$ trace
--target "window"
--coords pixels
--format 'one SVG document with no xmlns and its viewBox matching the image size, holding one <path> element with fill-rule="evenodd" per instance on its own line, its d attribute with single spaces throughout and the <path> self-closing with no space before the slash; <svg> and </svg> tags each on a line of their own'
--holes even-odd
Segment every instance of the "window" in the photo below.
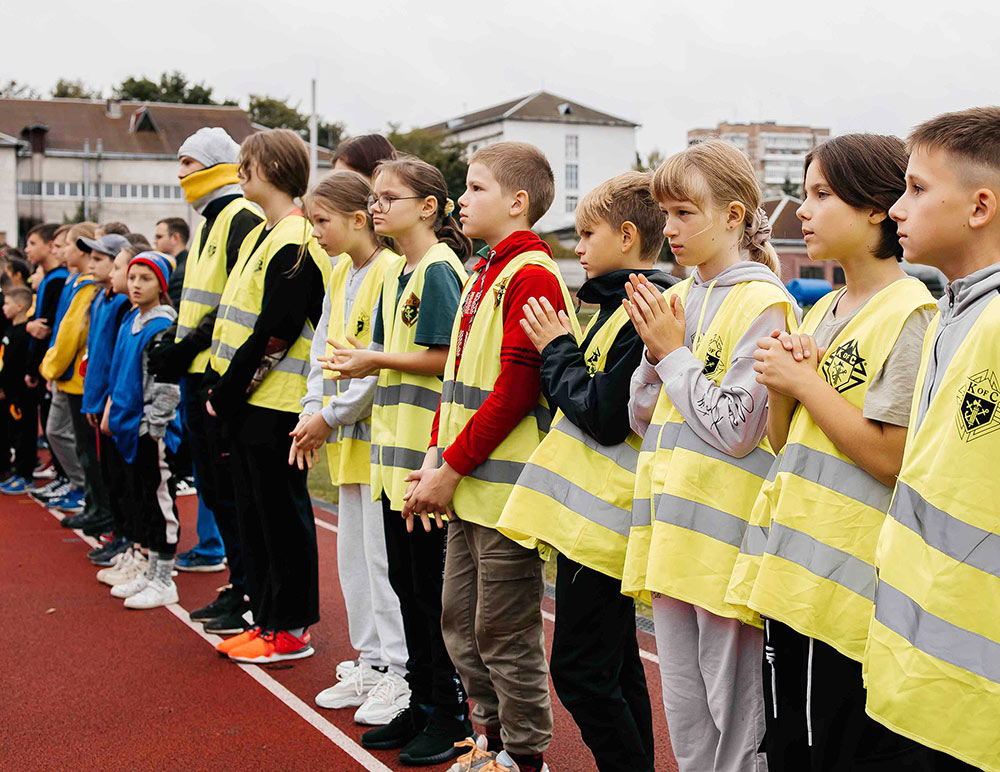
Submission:
<svg viewBox="0 0 1000 772">
<path fill-rule="evenodd" d="M 103 186 L 103 195 L 106 199 L 112 197 L 113 193 L 113 188 L 112 184 L 104 183 Z"/>
<path fill-rule="evenodd" d="M 565 156 L 567 160 L 577 160 L 578 156 L 578 135 L 566 135 L 565 140 Z"/>
<path fill-rule="evenodd" d="M 140 187 L 141 197 L 145 199 L 145 198 L 149 198 L 150 193 L 149 191 L 150 185 L 141 185 Z"/>
<path fill-rule="evenodd" d="M 90 182 L 88 188 L 90 197 L 97 198 L 99 197 L 99 188 L 98 183 L 94 182 Z"/>
<path fill-rule="evenodd" d="M 475 153 L 478 149 L 478 145 L 476 144 L 471 144 L 469 148 L 470 153 Z"/>
<path fill-rule="evenodd" d="M 56 188 L 54 182 L 45 182 L 45 196 L 54 196 Z"/>
<path fill-rule="evenodd" d="M 161 197 L 161 185 L 152 185 L 152 192 L 153 198 L 157 198 L 157 199 Z"/>
<path fill-rule="evenodd" d="M 61 181 L 58 185 L 58 195 L 62 196 L 66 195 L 67 187 L 67 183 Z"/>
<path fill-rule="evenodd" d="M 567 195 L 565 201 L 565 211 L 570 214 L 574 213 L 578 205 L 578 197 L 574 195 Z"/>
<path fill-rule="evenodd" d="M 130 197 L 134 198 L 138 197 L 138 186 L 134 184 L 130 186 Z"/>
<path fill-rule="evenodd" d="M 20 193 L 23 195 L 42 195 L 42 184 L 40 181 L 22 180 L 20 183 Z"/>
<path fill-rule="evenodd" d="M 799 270 L 799 277 L 807 279 L 825 279 L 825 269 L 821 266 L 801 266 Z"/>
<path fill-rule="evenodd" d="M 120 184 L 116 187 L 118 187 L 118 191 L 117 196 L 120 198 L 126 198 L 128 191 L 128 185 L 124 184 Z"/>
<path fill-rule="evenodd" d="M 73 182 L 69 182 L 69 195 L 74 197 L 78 196 L 80 191 L 80 187 L 79 183 Z"/>
<path fill-rule="evenodd" d="M 184 194 L 183 189 L 179 186 L 174 186 L 174 198 L 180 199 L 184 198 Z"/>
<path fill-rule="evenodd" d="M 567 164 L 565 171 L 565 184 L 567 189 L 574 190 L 578 188 L 578 164 Z"/>
</svg>

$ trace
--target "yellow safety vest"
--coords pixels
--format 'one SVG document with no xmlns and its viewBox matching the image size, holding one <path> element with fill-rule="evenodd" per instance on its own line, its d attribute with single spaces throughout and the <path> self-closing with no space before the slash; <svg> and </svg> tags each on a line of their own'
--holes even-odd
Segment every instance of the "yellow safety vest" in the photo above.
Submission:
<svg viewBox="0 0 1000 772">
<path fill-rule="evenodd" d="M 257 248 L 255 246 L 265 226 L 263 222 L 250 232 L 243 243 L 238 260 L 224 288 L 213 333 L 210 362 L 212 369 L 221 375 L 226 372 L 233 355 L 249 337 L 255 325 L 262 306 L 265 276 L 270 259 L 286 245 L 304 245 L 308 253 L 304 259 L 311 259 L 320 270 L 325 284 L 331 272 L 330 259 L 311 235 L 311 223 L 300 215 L 289 215 L 278 222 Z M 301 407 L 301 399 L 305 393 L 313 326 L 307 319 L 299 336 L 292 344 L 284 357 L 265 377 L 261 384 L 249 397 L 248 403 L 255 406 L 299 414 Z"/>
<path fill-rule="evenodd" d="M 499 273 L 489 292 L 482 298 L 469 328 L 462 359 L 457 372 L 455 367 L 456 343 L 461 323 L 461 312 L 456 316 L 442 390 L 438 445 L 442 451 L 451 444 L 490 394 L 501 369 L 500 351 L 503 334 L 503 300 L 508 282 L 525 265 L 538 265 L 551 272 L 558 281 L 566 308 L 573 309 L 573 301 L 552 258 L 542 251 L 528 251 L 512 258 Z M 506 502 L 528 459 L 548 430 L 552 415 L 544 397 L 540 395 L 538 405 L 522 419 L 485 460 L 460 481 L 453 497 L 453 511 L 459 518 L 486 527 L 495 527 Z M 462 305 L 476 284 L 477 275 L 467 282 L 462 295 Z M 579 341 L 581 333 L 575 314 L 569 314 L 575 336 Z"/>
<path fill-rule="evenodd" d="M 372 338 L 372 315 L 382 287 L 383 277 L 387 264 L 399 256 L 386 248 L 377 255 L 368 269 L 357 292 L 345 329 L 345 310 L 347 278 L 354 262 L 347 256 L 343 257 L 332 270 L 327 292 L 330 302 L 330 313 L 327 338 L 344 344 L 348 333 L 363 347 L 367 347 Z M 333 427 L 326 444 L 331 482 L 336 485 L 370 484 L 370 460 L 371 420 L 369 416 L 352 424 Z M 351 380 L 335 380 L 333 371 L 323 370 L 323 405 L 328 405 L 333 395 L 346 392 Z M 328 342 L 326 349 L 328 357 L 333 348 Z"/>
<path fill-rule="evenodd" d="M 228 276 L 227 267 L 227 248 L 233 219 L 241 212 L 247 210 L 257 212 L 245 198 L 239 197 L 227 204 L 218 214 L 209 233 L 205 234 L 205 219 L 198 226 L 186 261 L 183 287 L 178 312 L 176 338 L 178 342 L 197 327 L 205 315 L 219 306 Z M 211 354 L 207 349 L 197 353 L 187 372 L 195 374 L 204 373 Z"/>
<path fill-rule="evenodd" d="M 602 445 L 578 427 L 559 409 L 554 419 L 552 428 L 529 458 L 504 508 L 497 526 L 500 532 L 529 549 L 537 548 L 546 558 L 550 547 L 584 566 L 621 580 L 630 525 L 635 473 L 641 439 L 631 431 L 622 443 L 610 446 Z M 607 318 L 588 344 L 584 354 L 590 376 L 605 370 L 607 353 L 623 327 L 631 323 L 624 307 L 620 307 Z M 588 327 L 585 338 L 598 319 L 596 315 Z"/>
<path fill-rule="evenodd" d="M 774 458 L 766 437 L 744 458 L 735 458 L 703 442 L 687 424 L 672 403 L 664 419 L 649 478 L 659 487 L 652 490 L 653 520 L 647 543 L 644 537 L 628 544 L 628 553 L 647 548 L 647 555 L 636 554 L 631 562 L 641 564 L 645 558 L 645 587 L 638 586 L 636 576 L 629 576 L 629 557 L 627 553 L 623 588 L 628 594 L 643 595 L 643 590 L 660 593 L 697 605 L 717 615 L 761 626 L 760 616 L 746 607 L 725 603 L 725 593 L 754 501 Z M 777 286 L 767 281 L 749 281 L 732 288 L 704 334 L 699 321 L 693 354 L 705 363 L 706 378 L 719 385 L 730 367 L 733 347 L 757 318 L 770 306 L 784 305 L 788 329 L 796 329 L 795 308 L 786 294 Z M 662 388 L 657 404 L 670 401 Z M 636 499 L 650 494 L 636 491 Z"/>
<path fill-rule="evenodd" d="M 421 467 L 429 446 L 433 420 L 441 401 L 442 380 L 437 376 L 412 374 L 396 370 L 382 369 L 379 373 L 372 412 L 371 466 L 370 479 L 373 502 L 383 495 L 388 497 L 392 510 L 401 510 L 407 485 L 405 478 L 410 472 Z M 427 268 L 436 263 L 448 263 L 463 283 L 468 276 L 464 266 L 449 246 L 440 241 L 431 247 L 412 271 L 397 304 L 398 281 L 406 265 L 405 256 L 388 263 L 385 269 L 381 299 L 384 351 L 397 354 L 426 351 L 427 347 L 414 341 Z"/>
<path fill-rule="evenodd" d="M 875 552 L 878 582 L 865 662 L 868 714 L 896 732 L 987 770 L 1000 770 L 1000 475 L 997 471 L 1000 448 L 1000 298 L 996 295 L 980 315 L 950 362 L 919 427 L 909 432 L 892 504 Z M 916 420 L 929 361 L 933 355 L 939 316 L 928 328 L 910 416 Z"/>
<path fill-rule="evenodd" d="M 758 495 L 730 583 L 727 601 L 748 605 L 763 616 L 783 622 L 804 635 L 820 640 L 852 659 L 862 661 L 871 616 L 876 577 L 873 563 L 876 543 L 893 492 L 854 463 L 826 436 L 801 404 L 792 416 L 786 443 Z M 915 279 L 901 279 L 880 290 L 831 342 L 818 371 L 852 406 L 862 411 L 871 380 L 883 367 L 903 327 L 915 310 L 934 306 L 934 300 L 923 284 Z M 842 293 L 837 290 L 820 299 L 807 316 L 799 330 L 812 335 Z"/>
</svg>

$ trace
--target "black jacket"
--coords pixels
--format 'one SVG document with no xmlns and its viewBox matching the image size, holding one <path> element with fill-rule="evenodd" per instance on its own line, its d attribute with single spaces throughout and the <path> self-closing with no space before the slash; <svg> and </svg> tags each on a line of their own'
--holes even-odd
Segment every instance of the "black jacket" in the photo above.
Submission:
<svg viewBox="0 0 1000 772">
<path fill-rule="evenodd" d="M 560 408 L 572 422 L 602 445 L 614 445 L 624 441 L 629 433 L 628 407 L 631 377 L 639 364 L 643 349 L 643 342 L 630 322 L 623 326 L 607 353 L 605 370 L 590 377 L 585 363 L 584 352 L 592 337 L 614 311 L 621 307 L 629 274 L 636 271 L 620 270 L 587 280 L 576 295 L 584 303 L 599 304 L 598 321 L 579 347 L 568 334 L 552 341 L 542 352 L 541 381 L 551 406 Z M 655 269 L 639 271 L 659 287 L 666 289 L 677 282 L 677 278 Z"/>
</svg>

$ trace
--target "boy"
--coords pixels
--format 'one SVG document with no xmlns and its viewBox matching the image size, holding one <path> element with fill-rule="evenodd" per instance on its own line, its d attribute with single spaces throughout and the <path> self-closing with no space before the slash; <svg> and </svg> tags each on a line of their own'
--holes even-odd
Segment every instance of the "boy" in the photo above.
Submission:
<svg viewBox="0 0 1000 772">
<path fill-rule="evenodd" d="M 600 307 L 579 346 L 562 314 L 557 317 L 547 302 L 530 299 L 522 325 L 542 357 L 542 388 L 559 410 L 552 429 L 531 456 L 501 515 L 497 530 L 524 546 L 558 550 L 555 632 L 553 636 L 551 670 L 557 694 L 574 718 L 601 771 L 652 772 L 654 760 L 651 707 L 636 637 L 634 599 L 621 594 L 621 580 L 631 516 L 635 465 L 641 440 L 629 430 L 628 409 L 630 381 L 644 347 L 622 304 L 630 272 L 644 275 L 663 290 L 678 281 L 653 267 L 663 243 L 663 217 L 650 191 L 651 174 L 632 171 L 607 181 L 587 194 L 575 213 L 580 241 L 575 249 L 588 278 L 576 295 L 580 300 Z"/>
<path fill-rule="evenodd" d="M 927 333 L 915 391 L 910 427 L 892 503 L 880 536 L 876 562 L 879 573 L 865 662 L 868 714 L 892 730 L 983 769 L 1000 769 L 997 717 L 1000 713 L 1000 480 L 995 472 L 1000 452 L 1000 351 L 1000 216 L 1000 108 L 990 107 L 942 115 L 919 126 L 911 133 L 906 191 L 889 212 L 897 226 L 905 260 L 939 268 L 950 281 Z M 938 768 L 965 767 L 948 758 Z"/>
<path fill-rule="evenodd" d="M 14 451 L 13 475 L 0 485 L 0 492 L 9 495 L 23 494 L 32 488 L 32 474 L 37 460 L 36 443 L 36 415 L 29 410 L 28 389 L 24 379 L 31 339 L 26 330 L 28 312 L 34 298 L 29 288 L 15 285 L 4 292 L 3 313 L 10 325 L 3 337 L 0 358 L 0 397 L 2 409 L 9 412 L 9 431 L 10 443 Z"/>
<path fill-rule="evenodd" d="M 489 752 L 497 752 L 496 763 L 501 769 L 535 772 L 546 769 L 542 756 L 551 739 L 552 719 L 542 625 L 543 566 L 536 551 L 522 547 L 496 531 L 497 521 L 520 470 L 548 428 L 551 417 L 541 393 L 540 358 L 520 324 L 528 298 L 546 298 L 555 311 L 569 311 L 572 302 L 546 244 L 529 229 L 552 204 L 555 182 L 543 152 L 526 143 L 500 142 L 477 151 L 470 160 L 466 191 L 459 200 L 463 230 L 468 236 L 485 240 L 488 244 L 464 289 L 461 308 L 453 327 L 438 419 L 422 469 L 412 474 L 404 517 L 420 516 L 425 531 L 454 509 L 448 530 L 442 603 L 442 626 L 446 647 L 475 706 L 472 717 L 485 727 Z M 574 317 L 567 319 L 575 334 L 580 333 Z"/>
</svg>

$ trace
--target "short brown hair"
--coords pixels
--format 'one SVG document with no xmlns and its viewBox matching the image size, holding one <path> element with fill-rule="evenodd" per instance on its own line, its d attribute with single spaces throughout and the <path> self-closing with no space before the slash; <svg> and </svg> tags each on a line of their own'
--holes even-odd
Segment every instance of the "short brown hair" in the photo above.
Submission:
<svg viewBox="0 0 1000 772">
<path fill-rule="evenodd" d="M 104 235 L 115 234 L 123 236 L 127 236 L 131 232 L 128 226 L 120 222 L 114 221 L 99 225 Z"/>
<path fill-rule="evenodd" d="M 187 221 L 179 217 L 167 217 L 158 221 L 156 225 L 163 224 L 167 226 L 168 236 L 177 235 L 181 238 L 182 243 L 186 245 L 190 237 L 190 229 Z"/>
<path fill-rule="evenodd" d="M 31 306 L 33 295 L 32 290 L 25 286 L 15 286 L 7 288 L 4 292 L 5 297 L 22 304 L 27 308 Z"/>
<path fill-rule="evenodd" d="M 73 228 L 73 224 L 63 224 L 56 228 L 53 234 L 53 240 L 58 237 L 62 235 L 66 234 Z"/>
<path fill-rule="evenodd" d="M 875 257 L 882 259 L 895 258 L 902 261 L 902 247 L 898 240 L 897 225 L 888 215 L 889 208 L 906 192 L 905 175 L 908 157 L 904 143 L 898 137 L 872 134 L 855 133 L 839 136 L 825 141 L 810 151 L 805 158 L 803 176 L 814 161 L 821 166 L 824 178 L 838 198 L 855 209 L 872 209 L 887 213 L 881 224 L 881 236 L 879 244 L 873 253 Z"/>
<path fill-rule="evenodd" d="M 640 239 L 640 259 L 654 262 L 664 243 L 663 228 L 663 215 L 651 193 L 651 173 L 632 171 L 619 175 L 604 182 L 586 194 L 576 210 L 576 225 L 579 232 L 601 221 L 607 222 L 616 231 L 626 222 L 631 222 L 638 231 Z"/>
<path fill-rule="evenodd" d="M 304 142 L 294 131 L 287 129 L 269 129 L 249 135 L 242 143 L 239 158 L 239 169 L 245 176 L 248 172 L 250 160 L 256 161 L 260 172 L 266 181 L 293 198 L 300 198 L 307 192 L 310 169 L 309 152 Z"/>
<path fill-rule="evenodd" d="M 480 163 L 487 167 L 496 179 L 504 193 L 514 194 L 523 189 L 528 194 L 529 204 L 528 214 L 529 224 L 533 226 L 548 210 L 553 202 L 555 190 L 554 177 L 551 167 L 544 153 L 534 145 L 522 142 L 499 142 L 482 148 L 473 153 L 468 163 Z"/>
<path fill-rule="evenodd" d="M 394 159 L 396 155 L 396 150 L 389 140 L 380 134 L 367 134 L 343 140 L 337 147 L 332 159 L 334 165 L 339 160 L 343 160 L 351 169 L 365 176 L 370 180 L 376 167 L 381 161 Z"/>
<path fill-rule="evenodd" d="M 1000 107 L 980 107 L 940 115 L 915 127 L 908 139 L 909 148 L 923 147 L 944 150 L 959 158 L 990 169 L 994 172 L 1000 172 Z"/>
<path fill-rule="evenodd" d="M 32 227 L 27 233 L 26 238 L 33 234 L 38 236 L 43 242 L 49 242 L 53 241 L 60 226 L 56 223 L 41 223 Z"/>
</svg>

